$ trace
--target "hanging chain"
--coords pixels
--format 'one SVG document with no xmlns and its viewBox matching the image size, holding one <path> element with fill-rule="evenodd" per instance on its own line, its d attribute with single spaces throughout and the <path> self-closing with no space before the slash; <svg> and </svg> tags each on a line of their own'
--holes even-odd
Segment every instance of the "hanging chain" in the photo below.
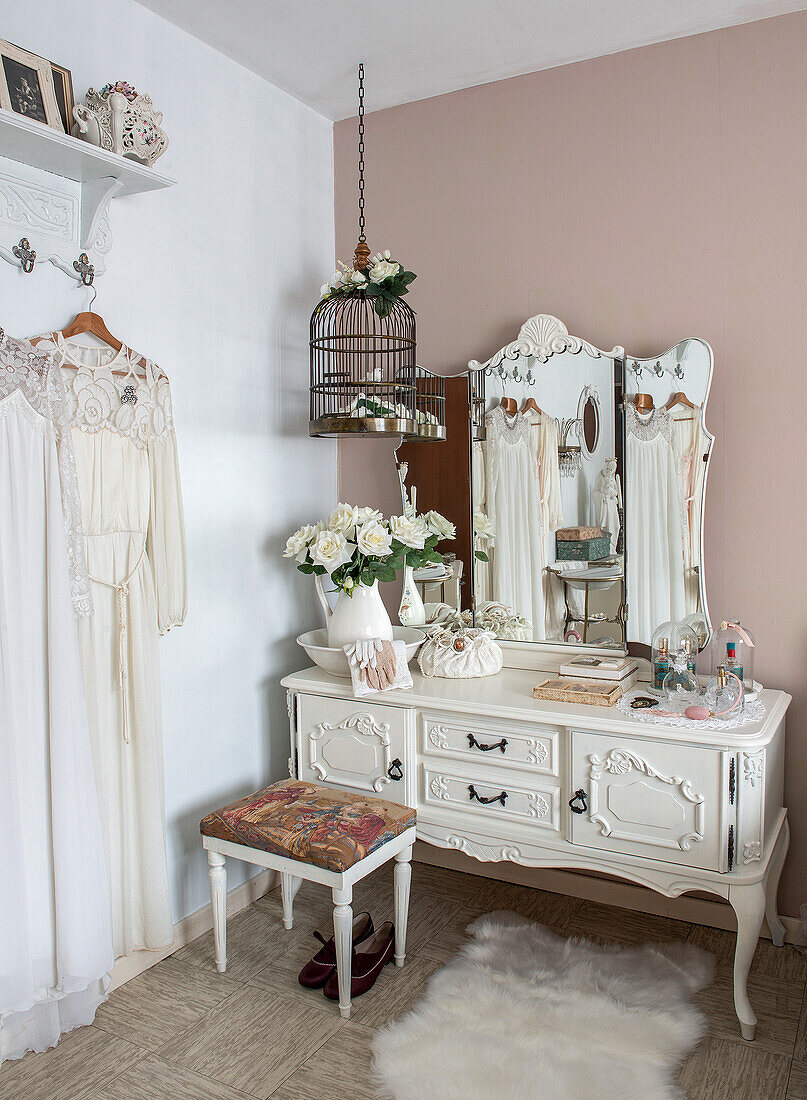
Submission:
<svg viewBox="0 0 807 1100">
<path fill-rule="evenodd" d="M 358 114 L 358 184 L 359 242 L 366 242 L 365 227 L 364 171 L 365 167 L 364 154 L 364 136 L 365 132 L 364 117 L 364 65 L 360 62 L 358 70 L 358 77 L 359 81 L 358 88 L 359 107 Z"/>
</svg>

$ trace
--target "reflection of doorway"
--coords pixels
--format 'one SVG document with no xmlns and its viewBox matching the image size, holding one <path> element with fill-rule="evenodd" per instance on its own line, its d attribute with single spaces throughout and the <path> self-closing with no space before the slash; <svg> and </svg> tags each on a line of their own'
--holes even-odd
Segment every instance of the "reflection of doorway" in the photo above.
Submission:
<svg viewBox="0 0 807 1100">
<path fill-rule="evenodd" d="M 33 68 L 23 64 L 3 54 L 3 67 L 12 111 L 47 124 L 47 117 L 38 72 Z"/>
</svg>

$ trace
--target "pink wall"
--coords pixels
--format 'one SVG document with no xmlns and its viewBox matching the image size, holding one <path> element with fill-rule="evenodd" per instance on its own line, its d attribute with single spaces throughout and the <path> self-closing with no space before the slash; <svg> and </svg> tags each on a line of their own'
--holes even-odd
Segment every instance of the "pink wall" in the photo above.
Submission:
<svg viewBox="0 0 807 1100">
<path fill-rule="evenodd" d="M 457 372 L 472 358 L 485 358 L 514 337 L 524 318 L 541 311 L 558 315 L 573 332 L 604 348 L 619 343 L 638 356 L 657 354 L 684 336 L 702 336 L 714 347 L 716 370 L 707 420 L 717 437 L 707 497 L 706 546 L 709 597 L 713 618 L 735 613 L 757 633 L 757 677 L 794 695 L 788 721 L 787 788 L 794 837 L 782 894 L 783 911 L 793 916 L 807 899 L 807 821 L 802 778 L 807 772 L 807 705 L 803 685 L 807 663 L 807 599 L 800 575 L 807 529 L 804 345 L 807 281 L 807 13 L 798 13 L 474 88 L 370 115 L 367 121 L 367 213 L 369 245 L 390 250 L 419 275 L 408 300 L 418 312 L 419 362 L 442 373 Z M 340 499 L 394 508 L 395 480 L 387 442 L 340 443 Z M 355 124 L 348 120 L 335 126 L 337 256 L 347 261 L 355 245 Z"/>
</svg>

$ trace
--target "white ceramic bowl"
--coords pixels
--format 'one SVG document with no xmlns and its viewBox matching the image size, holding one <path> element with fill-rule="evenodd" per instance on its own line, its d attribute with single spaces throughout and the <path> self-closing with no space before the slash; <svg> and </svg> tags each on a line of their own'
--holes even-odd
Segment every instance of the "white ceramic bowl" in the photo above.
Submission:
<svg viewBox="0 0 807 1100">
<path fill-rule="evenodd" d="M 323 628 L 301 634 L 297 639 L 298 644 L 304 649 L 311 660 L 329 674 L 340 677 L 350 677 L 350 671 L 347 657 L 342 648 L 328 647 L 327 642 L 327 630 Z M 394 626 L 393 631 L 395 641 L 403 641 L 406 645 L 407 662 L 411 661 L 424 639 L 423 631 L 413 627 Z"/>
</svg>

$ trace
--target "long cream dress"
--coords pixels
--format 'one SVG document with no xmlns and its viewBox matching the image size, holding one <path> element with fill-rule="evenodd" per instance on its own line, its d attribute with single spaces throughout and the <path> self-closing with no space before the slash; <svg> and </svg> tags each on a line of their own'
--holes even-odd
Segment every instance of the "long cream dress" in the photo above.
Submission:
<svg viewBox="0 0 807 1100">
<path fill-rule="evenodd" d="M 104 1000 L 113 959 L 109 923 L 109 896 L 74 613 L 91 613 L 90 590 L 82 550 L 80 511 L 63 384 L 55 358 L 29 343 L 12 339 L 0 330 L 0 1062 L 53 1046 L 63 1032 L 92 1022 L 97 1006 Z M 4 1091 L 4 1069 L 0 1068 L 0 1095 L 22 1097 L 22 1090 Z"/>
<path fill-rule="evenodd" d="M 708 454 L 709 442 L 702 425 L 702 413 L 700 408 L 693 410 L 683 407 L 672 412 L 679 454 L 683 500 L 685 505 L 684 572 L 686 612 L 691 615 L 698 610 L 700 602 L 700 584 L 699 571 L 703 491 L 706 464 L 704 460 Z"/>
<path fill-rule="evenodd" d="M 94 761 L 110 881 L 113 943 L 116 958 L 140 949 L 158 949 L 172 944 L 173 932 L 165 849 L 164 781 L 158 636 L 184 621 L 187 600 L 184 524 L 178 461 L 168 380 L 159 368 L 123 347 L 116 355 L 110 348 L 65 342 L 59 333 L 55 338 L 68 395 L 81 502 L 87 568 L 91 583 L 94 614 L 80 624 L 79 639 Z"/>
</svg>

